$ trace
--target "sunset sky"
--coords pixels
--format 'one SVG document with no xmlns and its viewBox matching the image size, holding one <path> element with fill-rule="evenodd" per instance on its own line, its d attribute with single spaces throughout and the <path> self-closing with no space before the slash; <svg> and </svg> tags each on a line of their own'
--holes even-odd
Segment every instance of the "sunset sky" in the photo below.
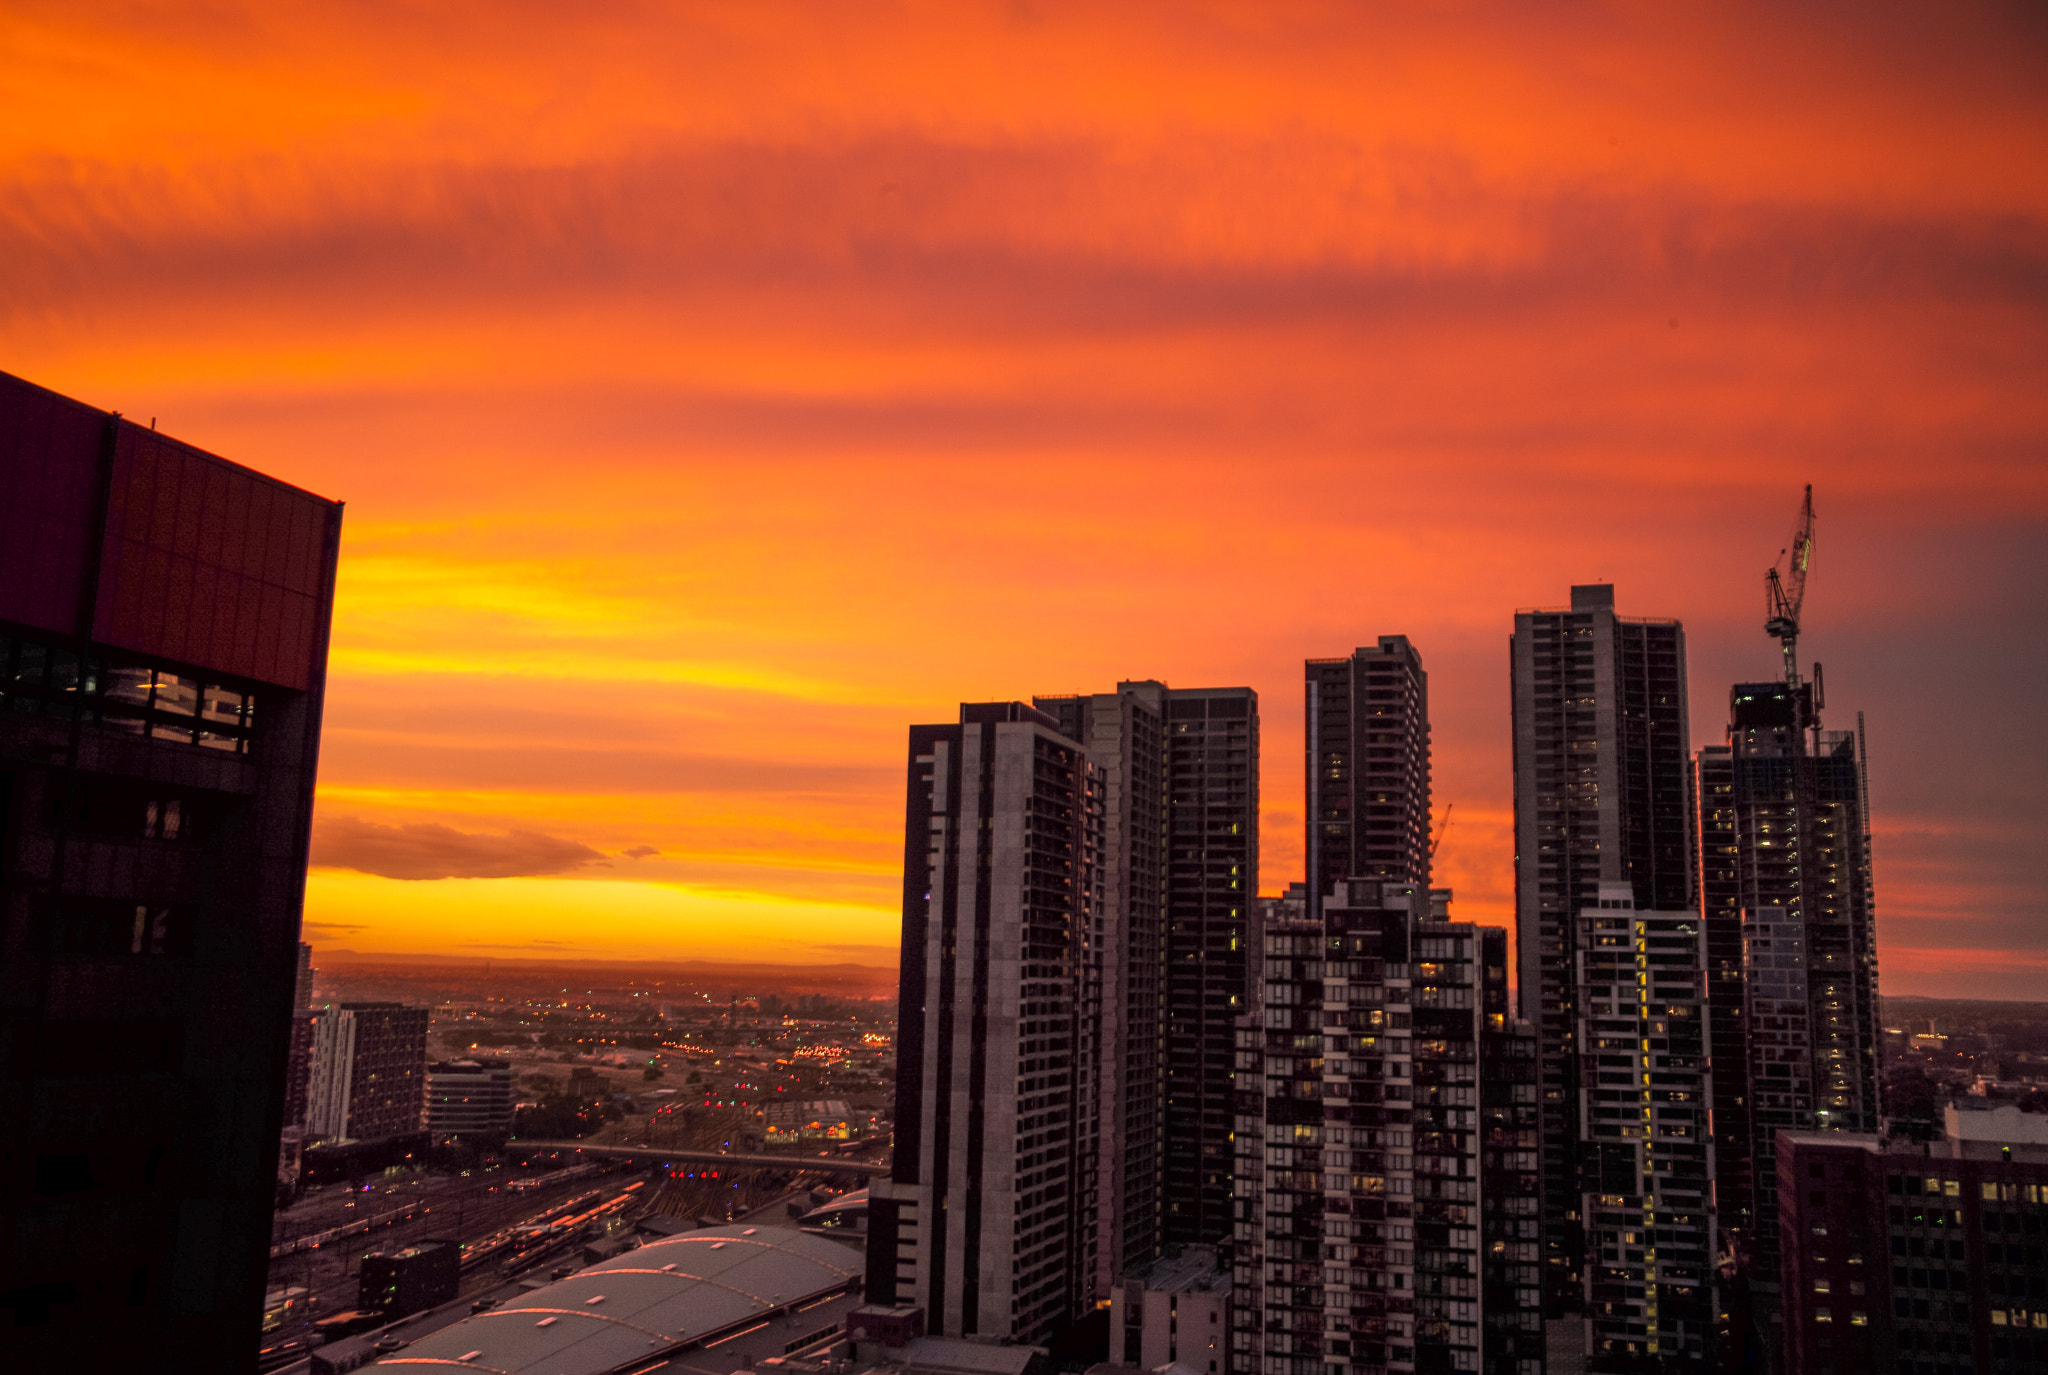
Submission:
<svg viewBox="0 0 2048 1375">
<path fill-rule="evenodd" d="M 1512 923 L 1507 640 L 1515 607 L 1565 602 L 1571 582 L 1613 581 L 1620 611 L 1687 623 L 1694 745 L 1720 741 L 1730 682 L 1776 673 L 1761 584 L 1812 481 L 1821 520 L 1803 647 L 1826 664 L 1831 727 L 1867 714 L 1885 992 L 2048 997 L 2048 12 L 2035 5 L 1054 4 L 41 4 L 10 0 L 0 30 L 0 367 L 347 503 L 307 929 L 317 951 L 894 963 L 905 730 L 970 700 L 1107 689 L 1123 677 L 1257 688 L 1263 701 L 1264 892 L 1300 876 L 1301 660 L 1405 632 L 1430 670 L 1437 807 L 1457 803 L 1439 871 L 1464 919 Z"/>
</svg>

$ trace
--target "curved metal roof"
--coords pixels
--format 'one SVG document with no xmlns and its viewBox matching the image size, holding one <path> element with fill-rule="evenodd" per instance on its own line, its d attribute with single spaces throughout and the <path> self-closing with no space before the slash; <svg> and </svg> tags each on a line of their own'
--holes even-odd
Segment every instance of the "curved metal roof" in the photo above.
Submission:
<svg viewBox="0 0 2048 1375">
<path fill-rule="evenodd" d="M 709 1334 L 860 1279 L 862 1257 L 845 1244 L 780 1227 L 725 1226 L 661 1238 L 421 1338 L 401 1352 L 375 1362 L 374 1369 L 479 1371 L 480 1375 L 599 1375 L 696 1341 Z"/>
</svg>

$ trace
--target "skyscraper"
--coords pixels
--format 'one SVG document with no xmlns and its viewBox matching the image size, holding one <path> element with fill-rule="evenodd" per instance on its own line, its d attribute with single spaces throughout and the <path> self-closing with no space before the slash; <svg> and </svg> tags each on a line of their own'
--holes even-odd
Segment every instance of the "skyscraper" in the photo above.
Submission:
<svg viewBox="0 0 2048 1375">
<path fill-rule="evenodd" d="M 867 1289 L 869 1305 L 920 1310 L 927 1331 L 945 1336 L 1030 1342 L 1048 1338 L 1094 1306 L 1102 979 L 1095 955 L 1103 924 L 1103 796 L 1100 772 L 1052 717 L 1020 703 L 963 704 L 959 724 L 912 726 L 908 769 L 895 1149 L 890 1177 L 871 1186 Z"/>
<path fill-rule="evenodd" d="M 1249 688 L 1171 689 L 1156 681 L 1126 681 L 1112 694 L 1034 699 L 1103 771 L 1105 800 L 1104 1057 L 1103 1218 L 1107 1226 L 1098 1297 L 1107 1297 L 1106 1280 L 1152 1257 L 1162 1245 L 1217 1244 L 1229 1240 L 1231 1210 L 1233 1041 L 1235 1021 L 1249 1002 L 1245 945 L 1258 868 L 1258 715 L 1256 694 Z"/>
<path fill-rule="evenodd" d="M 1638 910 L 1629 883 L 1602 884 L 1596 904 L 1582 909 L 1577 919 L 1580 1073 L 1579 1132 L 1584 1158 L 1581 1210 L 1587 1243 L 1585 1293 L 1587 1370 L 1601 1372 L 1706 1370 L 1716 1354 L 1715 1252 L 1706 1021 L 1705 946 L 1697 913 Z"/>
<path fill-rule="evenodd" d="M 1232 1215 L 1234 1034 L 1237 1018 L 1250 1002 L 1246 945 L 1259 868 L 1259 719 L 1256 693 L 1249 688 L 1179 689 L 1169 693 L 1166 750 L 1168 771 L 1166 872 L 1165 999 L 1166 1034 L 1162 1238 L 1167 1245 L 1227 1243 Z"/>
<path fill-rule="evenodd" d="M 1035 698 L 1033 706 L 1055 718 L 1063 735 L 1080 743 L 1101 775 L 1104 821 L 1104 876 L 1098 956 L 1102 966 L 1103 1008 L 1099 1043 L 1101 1111 L 1097 1214 L 1102 1230 L 1093 1285 L 1096 1299 L 1109 1297 L 1114 1280 L 1159 1255 L 1163 1183 L 1165 1039 L 1165 720 L 1168 691 L 1160 682 L 1122 682 L 1112 694 Z"/>
<path fill-rule="evenodd" d="M 1696 757 L 1701 908 L 1710 958 L 1715 1069 L 1715 1129 L 1723 1218 L 1756 1280 L 1769 1287 L 1777 1274 L 1774 1136 L 1782 1130 L 1875 1132 L 1879 1126 L 1879 1034 L 1875 930 L 1860 732 L 1821 730 L 1813 683 L 1738 683 L 1731 691 L 1727 744 L 1702 748 Z"/>
<path fill-rule="evenodd" d="M 1679 622 L 1616 616 L 1611 585 L 1574 586 L 1569 608 L 1518 611 L 1510 646 L 1515 782 L 1518 989 L 1523 1015 L 1536 1026 L 1544 1075 L 1542 1098 L 1546 1311 L 1555 1317 L 1582 1303 L 1581 1151 L 1578 1130 L 1579 1077 L 1576 914 L 1599 900 L 1600 883 L 1626 883 L 1644 909 L 1681 910 L 1692 907 L 1694 888 L 1684 636 Z"/>
<path fill-rule="evenodd" d="M 1306 776 L 1306 847 L 1311 916 L 1339 880 L 1355 877 L 1391 879 L 1425 890 L 1429 887 L 1431 820 L 1427 678 L 1420 656 L 1404 636 L 1389 635 L 1345 658 L 1308 660 L 1305 665 L 1307 761 Z"/>
<path fill-rule="evenodd" d="M 13 1114 L 10 1143 L 23 1172 L 0 1195 L 0 1346 L 24 1370 L 75 1366 L 86 1329 L 97 1365 L 211 1372 L 248 1368 L 256 1346 L 268 1253 L 341 506 L 112 416 L 0 374 L 0 927 L 10 974 L 0 998 L 0 1070 Z"/>
<path fill-rule="evenodd" d="M 1541 1369 L 1541 1334 L 1522 1332 L 1513 1316 L 1521 1307 L 1517 1273 L 1485 1263 L 1498 1239 L 1503 1260 L 1514 1255 L 1504 1224 L 1524 1218 L 1535 1225 L 1534 1162 L 1511 1156 L 1484 1170 L 1483 1139 L 1510 1148 L 1511 1116 L 1482 1115 L 1482 1103 L 1513 1095 L 1518 1078 L 1533 1092 L 1533 1044 L 1482 1069 L 1481 1037 L 1512 1034 L 1506 1019 L 1505 931 L 1449 921 L 1430 896 L 1402 882 L 1353 878 L 1325 893 L 1319 921 L 1276 914 L 1262 935 L 1259 1012 L 1241 1022 L 1233 1342 L 1234 1369 L 1253 1375 L 1288 1375 L 1340 1366 L 1365 1375 L 1417 1371 Z M 1534 1236 L 1525 1264 L 1534 1283 Z M 1497 1072 L 1503 1088 L 1484 1085 Z"/>
</svg>

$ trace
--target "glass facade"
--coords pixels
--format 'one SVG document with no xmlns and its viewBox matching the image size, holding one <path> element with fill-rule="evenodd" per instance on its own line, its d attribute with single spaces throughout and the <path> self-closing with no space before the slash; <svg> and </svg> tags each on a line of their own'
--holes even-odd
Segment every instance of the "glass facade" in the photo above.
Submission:
<svg viewBox="0 0 2048 1375">
<path fill-rule="evenodd" d="M 39 716 L 62 721 L 80 719 L 92 725 L 167 742 L 190 745 L 231 754 L 248 754 L 255 738 L 256 693 L 243 686 L 207 679 L 167 667 L 84 656 L 34 635 L 0 632 L 0 711 L 20 716 Z"/>
</svg>

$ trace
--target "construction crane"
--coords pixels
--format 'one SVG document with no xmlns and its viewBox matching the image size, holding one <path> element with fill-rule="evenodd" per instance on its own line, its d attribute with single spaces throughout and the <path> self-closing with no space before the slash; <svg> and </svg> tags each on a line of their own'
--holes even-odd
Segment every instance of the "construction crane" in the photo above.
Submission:
<svg viewBox="0 0 2048 1375">
<path fill-rule="evenodd" d="M 1429 847 L 1429 856 L 1432 863 L 1450 828 L 1455 804 L 1454 800 L 1446 806 L 1442 825 Z"/>
<path fill-rule="evenodd" d="M 1766 632 L 1781 642 L 1785 663 L 1785 682 L 1796 689 L 1801 682 L 1796 652 L 1799 623 L 1813 551 L 1815 522 L 1811 485 L 1807 483 L 1798 526 L 1790 543 L 1766 574 L 1768 618 L 1765 626 Z"/>
</svg>

